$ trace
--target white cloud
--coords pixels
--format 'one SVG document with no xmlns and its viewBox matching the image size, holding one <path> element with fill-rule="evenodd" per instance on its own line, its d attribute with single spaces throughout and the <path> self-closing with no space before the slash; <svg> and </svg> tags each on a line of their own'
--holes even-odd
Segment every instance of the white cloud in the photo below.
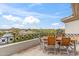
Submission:
<svg viewBox="0 0 79 59">
<path fill-rule="evenodd" d="M 36 24 L 40 22 L 41 21 L 37 18 L 33 16 L 28 16 L 30 17 L 25 17 L 24 22 L 23 20 L 23 24 Z"/>
<path fill-rule="evenodd" d="M 6 19 L 7 20 L 14 21 L 18 21 L 22 19 L 19 17 L 14 16 L 10 15 L 3 15 L 2 17 Z"/>
<path fill-rule="evenodd" d="M 64 29 L 65 27 L 64 23 L 60 22 L 58 23 L 52 23 L 52 24 L 51 28 L 55 28 L 56 29 L 61 28 L 59 29 Z"/>
<path fill-rule="evenodd" d="M 17 22 L 11 25 L 1 25 L 2 28 L 9 28 L 13 27 L 18 28 L 37 28 L 37 26 L 40 21 L 39 19 L 33 16 L 25 17 L 23 20 L 23 18 L 10 15 L 3 15 L 3 19 L 4 18 L 9 21 L 14 22 L 14 21 Z"/>
<path fill-rule="evenodd" d="M 59 25 L 59 23 L 54 23 L 51 25 L 55 26 Z"/>
</svg>

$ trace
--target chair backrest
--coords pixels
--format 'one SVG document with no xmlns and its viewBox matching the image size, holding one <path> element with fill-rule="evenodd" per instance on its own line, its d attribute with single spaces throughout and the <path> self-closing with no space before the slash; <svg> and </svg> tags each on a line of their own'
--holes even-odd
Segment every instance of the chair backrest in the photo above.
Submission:
<svg viewBox="0 0 79 59">
<path fill-rule="evenodd" d="M 67 46 L 71 45 L 70 44 L 71 39 L 69 38 L 62 38 L 61 45 Z"/>
<path fill-rule="evenodd" d="M 56 40 L 55 36 L 48 36 L 48 45 L 55 45 Z"/>
</svg>

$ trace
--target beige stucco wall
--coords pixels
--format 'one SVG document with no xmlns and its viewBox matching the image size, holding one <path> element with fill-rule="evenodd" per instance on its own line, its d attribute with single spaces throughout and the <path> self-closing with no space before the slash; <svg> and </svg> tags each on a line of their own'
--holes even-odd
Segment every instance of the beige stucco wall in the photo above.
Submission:
<svg viewBox="0 0 79 59">
<path fill-rule="evenodd" d="M 79 20 L 77 20 L 67 23 L 65 23 L 65 33 L 70 33 L 68 34 L 72 33 L 73 35 L 73 33 L 75 34 L 79 34 Z"/>
</svg>

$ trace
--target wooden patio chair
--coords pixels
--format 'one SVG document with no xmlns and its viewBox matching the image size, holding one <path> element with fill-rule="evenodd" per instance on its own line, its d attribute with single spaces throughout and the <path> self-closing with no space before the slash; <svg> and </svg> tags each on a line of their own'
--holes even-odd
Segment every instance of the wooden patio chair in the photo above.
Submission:
<svg viewBox="0 0 79 59">
<path fill-rule="evenodd" d="M 48 36 L 47 43 L 46 47 L 45 45 L 45 50 L 49 52 L 52 52 L 52 50 L 55 54 L 56 50 L 56 46 L 55 48 L 56 43 L 56 39 L 55 36 Z"/>
<path fill-rule="evenodd" d="M 63 50 L 62 51 L 63 46 L 65 51 L 65 48 L 67 53 L 69 56 L 69 48 L 71 44 L 71 39 L 69 38 L 64 38 L 66 37 L 62 38 L 62 41 L 60 43 L 60 54 Z"/>
</svg>

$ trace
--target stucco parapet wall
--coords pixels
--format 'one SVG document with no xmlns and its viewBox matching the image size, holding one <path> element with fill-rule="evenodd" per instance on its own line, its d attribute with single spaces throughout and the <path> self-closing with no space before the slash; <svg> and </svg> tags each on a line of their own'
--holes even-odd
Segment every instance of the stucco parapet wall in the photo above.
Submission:
<svg viewBox="0 0 79 59">
<path fill-rule="evenodd" d="M 72 16 L 66 17 L 61 20 L 62 22 L 67 23 L 72 21 L 79 20 L 79 15 L 77 16 Z"/>
<path fill-rule="evenodd" d="M 4 56 L 11 55 L 15 53 L 19 52 L 25 49 L 27 49 L 39 44 L 40 42 L 39 38 L 35 38 L 37 39 L 33 39 L 25 41 L 15 43 L 4 45 L 0 46 L 0 56 Z"/>
</svg>

